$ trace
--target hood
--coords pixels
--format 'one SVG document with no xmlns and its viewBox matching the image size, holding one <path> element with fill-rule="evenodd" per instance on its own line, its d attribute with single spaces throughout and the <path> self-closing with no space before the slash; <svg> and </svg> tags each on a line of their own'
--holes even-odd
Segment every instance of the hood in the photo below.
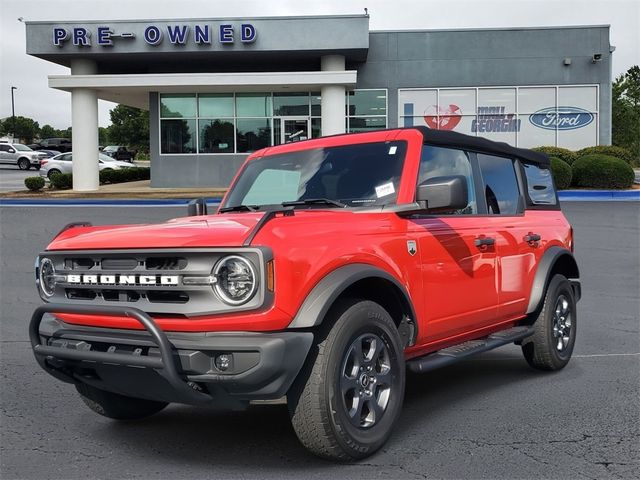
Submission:
<svg viewBox="0 0 640 480">
<path fill-rule="evenodd" d="M 173 219 L 161 224 L 131 225 L 87 227 L 75 227 L 61 233 L 48 245 L 47 250 L 89 250 L 142 248 L 146 249 L 159 248 L 240 247 L 264 214 L 263 212 L 250 213 L 214 215 Z"/>
</svg>

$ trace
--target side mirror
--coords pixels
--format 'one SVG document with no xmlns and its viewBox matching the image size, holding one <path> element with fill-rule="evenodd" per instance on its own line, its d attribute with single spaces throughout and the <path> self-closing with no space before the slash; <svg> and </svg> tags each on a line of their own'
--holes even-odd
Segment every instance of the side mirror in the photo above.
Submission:
<svg viewBox="0 0 640 480">
<path fill-rule="evenodd" d="M 11 148 L 9 148 L 8 151 L 10 153 L 15 153 L 15 149 Z"/>
<path fill-rule="evenodd" d="M 207 207 L 205 198 L 199 198 L 193 200 L 189 202 L 188 207 L 188 216 L 194 216 L 207 215 Z"/>
<path fill-rule="evenodd" d="M 416 199 L 419 203 L 425 202 L 427 211 L 432 212 L 455 210 L 464 209 L 468 204 L 468 198 L 467 181 L 465 177 L 461 175 L 454 175 L 431 178 L 419 185 L 416 194 Z"/>
</svg>

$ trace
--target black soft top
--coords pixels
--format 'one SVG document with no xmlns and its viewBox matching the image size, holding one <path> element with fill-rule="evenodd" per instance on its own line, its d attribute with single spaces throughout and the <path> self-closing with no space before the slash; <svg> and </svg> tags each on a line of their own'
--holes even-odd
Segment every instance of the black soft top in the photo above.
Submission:
<svg viewBox="0 0 640 480">
<path fill-rule="evenodd" d="M 549 158 L 545 154 L 527 149 L 513 147 L 506 143 L 492 141 L 482 137 L 478 137 L 467 135 L 452 131 L 434 130 L 423 126 L 407 127 L 418 130 L 422 133 L 425 143 L 433 145 L 459 148 L 484 153 L 517 158 L 527 163 L 548 167 L 550 163 Z"/>
</svg>

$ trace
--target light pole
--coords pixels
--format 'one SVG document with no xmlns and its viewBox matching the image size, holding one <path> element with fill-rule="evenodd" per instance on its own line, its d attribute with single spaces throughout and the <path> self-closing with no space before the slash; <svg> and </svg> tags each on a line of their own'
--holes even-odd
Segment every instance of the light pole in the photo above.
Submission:
<svg viewBox="0 0 640 480">
<path fill-rule="evenodd" d="M 11 86 L 11 91 L 12 111 L 12 141 L 15 141 L 15 113 L 14 94 L 14 90 L 17 90 L 17 87 Z"/>
</svg>

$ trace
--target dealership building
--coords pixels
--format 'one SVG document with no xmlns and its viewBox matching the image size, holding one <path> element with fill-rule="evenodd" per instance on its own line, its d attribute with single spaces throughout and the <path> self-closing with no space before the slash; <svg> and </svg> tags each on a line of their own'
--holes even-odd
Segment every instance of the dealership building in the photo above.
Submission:
<svg viewBox="0 0 640 480">
<path fill-rule="evenodd" d="M 71 92 L 75 182 L 75 189 L 86 190 L 97 189 L 97 164 L 89 160 L 98 147 L 98 98 L 149 110 L 152 187 L 226 186 L 249 153 L 264 147 L 332 134 L 419 125 L 476 135 L 522 147 L 553 145 L 574 149 L 611 142 L 611 65 L 613 48 L 609 41 L 609 26 L 370 31 L 368 15 L 79 22 L 26 22 L 27 54 L 70 68 L 70 75 L 49 75 L 49 87 Z"/>
</svg>

